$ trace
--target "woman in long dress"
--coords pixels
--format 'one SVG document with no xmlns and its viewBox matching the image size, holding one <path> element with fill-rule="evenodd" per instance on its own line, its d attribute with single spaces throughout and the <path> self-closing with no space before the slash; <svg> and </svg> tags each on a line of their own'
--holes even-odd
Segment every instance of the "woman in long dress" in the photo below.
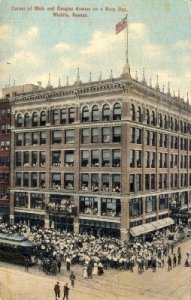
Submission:
<svg viewBox="0 0 191 300">
<path fill-rule="evenodd" d="M 95 261 L 94 263 L 93 271 L 93 275 L 98 275 L 98 265 Z"/>
<path fill-rule="evenodd" d="M 82 275 L 83 279 L 87 279 L 88 278 L 87 269 L 87 265 L 85 265 L 83 269 L 83 277 Z"/>
</svg>

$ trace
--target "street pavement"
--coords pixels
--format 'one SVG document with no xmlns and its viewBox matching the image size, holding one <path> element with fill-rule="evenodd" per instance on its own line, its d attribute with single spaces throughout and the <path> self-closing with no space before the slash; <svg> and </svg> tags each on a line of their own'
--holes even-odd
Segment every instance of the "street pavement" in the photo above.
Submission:
<svg viewBox="0 0 191 300">
<path fill-rule="evenodd" d="M 157 268 L 157 270 L 154 274 L 150 269 L 145 271 L 142 275 L 138 274 L 137 268 L 134 268 L 134 274 L 127 271 L 111 270 L 105 270 L 104 276 L 94 276 L 93 279 L 82 279 L 82 267 L 78 266 L 73 266 L 72 269 L 76 276 L 76 283 L 74 288 L 70 287 L 69 274 L 63 265 L 62 274 L 55 277 L 46 275 L 37 268 L 29 268 L 29 272 L 25 272 L 24 268 L 4 263 L 0 263 L 0 300 L 55 300 L 54 290 L 54 286 L 57 281 L 59 281 L 61 286 L 61 300 L 63 299 L 63 287 L 66 282 L 68 282 L 70 289 L 69 296 L 69 300 L 97 300 L 101 299 L 106 300 L 178 300 L 191 300 L 191 268 L 187 268 L 183 266 L 185 261 L 186 253 L 191 253 L 191 240 L 189 239 L 180 244 L 182 252 L 182 265 L 175 268 L 168 272 L 166 263 L 164 268 Z"/>
</svg>

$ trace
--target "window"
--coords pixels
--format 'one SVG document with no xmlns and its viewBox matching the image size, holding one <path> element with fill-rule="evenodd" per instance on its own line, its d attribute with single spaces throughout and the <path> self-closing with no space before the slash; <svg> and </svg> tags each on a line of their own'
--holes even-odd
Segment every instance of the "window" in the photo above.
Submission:
<svg viewBox="0 0 191 300">
<path fill-rule="evenodd" d="M 43 210 L 45 206 L 45 203 L 44 194 L 35 193 L 31 193 L 31 208 L 34 209 L 38 209 Z"/>
<path fill-rule="evenodd" d="M 106 127 L 102 129 L 102 141 L 103 143 L 107 143 L 111 142 L 111 128 L 107 127 Z"/>
<path fill-rule="evenodd" d="M 135 167 L 135 150 L 130 150 L 130 167 L 133 168 Z"/>
<path fill-rule="evenodd" d="M 55 189 L 60 189 L 61 185 L 61 174 L 59 173 L 52 173 L 52 188 Z"/>
<path fill-rule="evenodd" d="M 99 113 L 100 115 L 99 111 L 99 107 L 96 105 L 94 105 L 92 109 L 92 121 L 99 121 Z"/>
<path fill-rule="evenodd" d="M 42 111 L 40 115 L 40 126 L 45 126 L 46 124 L 46 112 L 44 111 Z"/>
<path fill-rule="evenodd" d="M 136 190 L 137 192 L 142 190 L 142 174 L 136 174 Z"/>
<path fill-rule="evenodd" d="M 142 117 L 141 108 L 139 105 L 137 108 L 137 122 L 142 122 Z"/>
<path fill-rule="evenodd" d="M 99 158 L 100 154 L 99 156 L 100 151 L 98 150 L 92 150 L 91 153 L 91 165 L 94 167 L 99 167 Z"/>
<path fill-rule="evenodd" d="M 164 115 L 164 129 L 167 129 L 168 127 L 168 122 L 167 117 L 168 116 Z"/>
<path fill-rule="evenodd" d="M 73 129 L 68 129 L 70 130 L 66 130 L 65 133 L 65 143 L 69 144 L 74 143 L 75 139 L 75 130 Z"/>
<path fill-rule="evenodd" d="M 91 142 L 94 143 L 99 143 L 99 128 L 92 128 Z"/>
<path fill-rule="evenodd" d="M 81 188 L 83 191 L 87 191 L 89 188 L 89 174 L 81 174 Z"/>
<path fill-rule="evenodd" d="M 133 192 L 135 192 L 135 174 L 130 174 L 129 179 L 129 189 L 130 193 Z"/>
<path fill-rule="evenodd" d="M 102 113 L 102 120 L 105 121 L 109 121 L 110 117 L 110 108 L 108 104 L 106 104 L 103 106 Z"/>
<path fill-rule="evenodd" d="M 146 213 L 150 213 L 151 212 L 156 211 L 156 196 L 149 196 L 151 197 L 147 197 L 145 198 L 146 208 Z"/>
<path fill-rule="evenodd" d="M 65 152 L 65 166 L 68 167 L 73 167 L 74 165 L 74 150 L 68 150 L 66 151 Z"/>
<path fill-rule="evenodd" d="M 27 112 L 24 116 L 24 127 L 29 128 L 30 126 L 30 117 L 28 113 Z"/>
<path fill-rule="evenodd" d="M 150 131 L 146 130 L 145 135 L 145 141 L 146 145 L 150 145 Z"/>
<path fill-rule="evenodd" d="M 106 216 L 110 216 L 114 217 L 116 216 L 120 216 L 121 212 L 121 204 L 120 199 L 105 198 L 101 198 L 101 215 Z"/>
<path fill-rule="evenodd" d="M 41 188 L 45 188 L 45 173 L 44 172 L 40 172 L 39 175 L 39 187 Z"/>
<path fill-rule="evenodd" d="M 31 187 L 37 187 L 37 181 L 38 183 L 37 178 L 37 173 L 32 172 L 31 175 Z"/>
<path fill-rule="evenodd" d="M 115 105 L 114 103 L 113 112 L 113 120 L 121 120 L 121 104 L 117 103 Z"/>
<path fill-rule="evenodd" d="M 60 150 L 58 151 L 52 151 L 52 166 L 60 166 L 61 164 L 61 151 Z"/>
<path fill-rule="evenodd" d="M 146 124 L 148 124 L 149 126 L 150 122 L 150 113 L 148 109 L 147 108 L 145 114 L 145 118 Z"/>
<path fill-rule="evenodd" d="M 150 190 L 150 174 L 145 174 L 145 190 Z"/>
<path fill-rule="evenodd" d="M 54 109 L 52 112 L 52 122 L 54 125 L 58 125 L 59 123 L 59 110 L 58 109 Z"/>
<path fill-rule="evenodd" d="M 113 142 L 117 142 L 120 143 L 121 141 L 121 127 L 113 127 Z"/>
<path fill-rule="evenodd" d="M 82 128 L 81 135 L 81 143 L 86 144 L 90 142 L 90 130 L 85 128 L 83 130 Z"/>
<path fill-rule="evenodd" d="M 110 167 L 111 165 L 110 164 L 111 158 L 111 154 L 110 150 L 102 150 L 102 166 L 105 167 Z"/>
<path fill-rule="evenodd" d="M 150 134 L 151 140 L 151 144 L 152 146 L 156 146 L 156 139 L 157 141 L 156 136 L 156 132 L 151 131 Z"/>
<path fill-rule="evenodd" d="M 95 216 L 98 212 L 98 199 L 93 197 L 80 197 L 80 213 L 90 214 L 94 214 Z"/>
<path fill-rule="evenodd" d="M 136 157 L 137 161 L 136 164 L 137 168 L 141 168 L 142 166 L 142 151 L 138 150 L 136 152 Z"/>
<path fill-rule="evenodd" d="M 109 192 L 110 186 L 110 175 L 108 174 L 102 174 L 102 190 L 105 192 Z"/>
<path fill-rule="evenodd" d="M 46 163 L 46 152 L 44 151 L 40 151 L 39 164 L 41 167 L 44 167 Z"/>
<path fill-rule="evenodd" d="M 60 111 L 60 124 L 63 124 L 61 125 L 66 124 L 67 120 L 67 113 L 66 108 L 62 108 Z"/>
<path fill-rule="evenodd" d="M 33 151 L 32 154 L 32 166 L 34 167 L 38 165 L 38 152 L 37 151 Z"/>
<path fill-rule="evenodd" d="M 22 115 L 20 114 L 18 114 L 16 121 L 16 126 L 18 127 L 22 127 L 23 125 Z"/>
<path fill-rule="evenodd" d="M 116 149 L 112 151 L 112 166 L 115 167 L 120 167 L 121 165 L 121 150 Z"/>
<path fill-rule="evenodd" d="M 136 117 L 135 111 L 135 107 L 132 103 L 131 105 L 130 112 L 131 120 L 134 121 L 135 121 Z"/>
<path fill-rule="evenodd" d="M 29 165 L 29 151 L 25 152 L 23 154 L 23 161 L 24 167 L 28 167 Z"/>
<path fill-rule="evenodd" d="M 15 206 L 18 207 L 28 207 L 28 194 L 23 192 L 16 192 L 15 195 Z"/>
<path fill-rule="evenodd" d="M 82 113 L 82 122 L 88 122 L 89 120 L 89 109 L 86 105 L 84 108 L 83 106 Z"/>
<path fill-rule="evenodd" d="M 29 173 L 28 172 L 24 172 L 23 175 L 23 187 L 29 187 Z"/>
<path fill-rule="evenodd" d="M 161 113 L 159 113 L 159 117 L 158 121 L 159 123 L 159 127 L 162 128 L 163 126 L 163 118 Z"/>
<path fill-rule="evenodd" d="M 118 174 L 112 174 L 112 191 L 115 192 L 120 192 L 121 190 L 121 176 Z"/>
<path fill-rule="evenodd" d="M 150 152 L 146 151 L 148 152 L 145 152 L 145 166 L 146 168 L 150 168 Z"/>
<path fill-rule="evenodd" d="M 16 152 L 16 167 L 22 166 L 22 152 Z"/>
<path fill-rule="evenodd" d="M 38 126 L 38 116 L 37 112 L 34 112 L 32 115 L 32 127 L 34 127 Z"/>
<path fill-rule="evenodd" d="M 155 190 L 156 188 L 156 175 L 155 174 L 151 174 L 151 190 Z"/>
<path fill-rule="evenodd" d="M 74 123 L 75 119 L 75 108 L 73 107 L 71 108 L 69 108 L 69 120 L 68 118 L 69 123 Z"/>
<path fill-rule="evenodd" d="M 62 142 L 62 131 L 60 130 L 56 130 L 52 131 L 52 143 L 54 144 L 58 144 Z"/>
<path fill-rule="evenodd" d="M 16 136 L 16 146 L 22 146 L 23 138 L 23 137 L 22 133 L 17 133 Z"/>
<path fill-rule="evenodd" d="M 16 172 L 16 177 L 15 181 L 17 181 L 15 183 L 17 187 L 21 187 L 22 183 L 22 173 L 20 172 Z"/>
<path fill-rule="evenodd" d="M 42 145 L 46 144 L 46 133 L 47 132 L 43 131 L 41 132 L 40 133 L 40 145 Z"/>
<path fill-rule="evenodd" d="M 135 143 L 135 129 L 136 128 L 132 127 L 130 129 L 130 141 L 131 143 Z"/>
<path fill-rule="evenodd" d="M 73 190 L 74 188 L 74 174 L 70 173 L 65 173 L 64 176 L 64 188 L 66 189 Z"/>
<path fill-rule="evenodd" d="M 89 165 L 89 151 L 87 150 L 82 150 L 81 153 L 81 166 L 84 167 L 88 167 Z"/>
<path fill-rule="evenodd" d="M 155 168 L 156 166 L 156 153 L 155 152 L 151 152 L 150 154 L 151 162 L 151 168 Z"/>
<path fill-rule="evenodd" d="M 155 113 L 153 110 L 151 113 L 151 119 L 150 124 L 154 126 L 156 125 L 156 122 Z"/>
<path fill-rule="evenodd" d="M 24 133 L 24 146 L 29 146 L 30 144 L 30 133 L 28 132 L 26 133 Z"/>
<path fill-rule="evenodd" d="M 138 128 L 137 129 L 137 144 L 142 144 L 142 129 Z"/>
<path fill-rule="evenodd" d="M 143 201 L 142 198 L 136 198 L 138 199 L 133 199 L 129 200 L 129 213 L 130 217 L 134 217 L 141 216 L 143 212 L 142 209 L 143 205 Z"/>
<path fill-rule="evenodd" d="M 93 192 L 97 192 L 99 189 L 99 174 L 91 174 L 91 189 Z"/>
<path fill-rule="evenodd" d="M 33 132 L 32 135 L 32 145 L 38 145 L 38 133 L 37 132 Z"/>
</svg>

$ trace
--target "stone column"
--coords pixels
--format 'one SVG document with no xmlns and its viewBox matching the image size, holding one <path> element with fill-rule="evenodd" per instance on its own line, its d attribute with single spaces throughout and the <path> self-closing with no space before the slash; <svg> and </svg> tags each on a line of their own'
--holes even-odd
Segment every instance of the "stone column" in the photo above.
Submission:
<svg viewBox="0 0 191 300">
<path fill-rule="evenodd" d="M 122 199 L 121 202 L 121 227 L 120 231 L 121 235 L 121 239 L 128 240 L 129 240 L 129 210 L 128 199 L 126 198 L 127 199 Z"/>
</svg>

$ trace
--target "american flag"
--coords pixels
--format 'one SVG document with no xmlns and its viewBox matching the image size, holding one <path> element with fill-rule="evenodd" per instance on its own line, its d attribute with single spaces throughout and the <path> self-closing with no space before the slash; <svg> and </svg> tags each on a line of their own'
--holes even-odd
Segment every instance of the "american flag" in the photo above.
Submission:
<svg viewBox="0 0 191 300">
<path fill-rule="evenodd" d="M 124 19 L 117 24 L 116 25 L 116 34 L 120 33 L 123 29 L 127 27 L 127 15 Z"/>
</svg>

